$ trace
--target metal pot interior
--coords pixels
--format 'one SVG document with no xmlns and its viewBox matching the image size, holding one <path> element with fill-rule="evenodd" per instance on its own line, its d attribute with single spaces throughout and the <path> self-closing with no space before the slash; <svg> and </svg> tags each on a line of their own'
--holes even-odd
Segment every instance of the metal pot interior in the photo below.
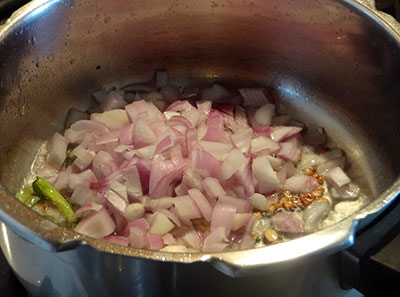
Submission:
<svg viewBox="0 0 400 297">
<path fill-rule="evenodd" d="M 23 184 L 38 148 L 56 131 L 61 131 L 69 107 L 84 109 L 91 105 L 90 94 L 103 86 L 150 80 L 155 69 L 166 68 L 174 82 L 180 85 L 220 83 L 229 86 L 268 86 L 272 91 L 281 108 L 309 125 L 318 124 L 325 128 L 331 142 L 345 151 L 348 157 L 350 174 L 370 198 L 370 202 L 393 198 L 383 193 L 395 183 L 400 171 L 399 138 L 400 118 L 399 82 L 400 60 L 399 37 L 371 11 L 349 1 L 312 0 L 296 1 L 268 0 L 196 1 L 192 0 L 162 1 L 125 1 L 34 1 L 23 9 L 0 29 L 0 136 L 0 181 L 12 195 Z M 39 230 L 36 224 L 42 220 L 1 189 L 2 204 L 16 221 L 40 234 L 44 239 L 63 242 L 80 237 L 73 232 L 57 228 L 52 232 Z M 151 252 L 136 253 L 110 244 L 96 246 L 113 252 L 155 257 Z M 184 261 L 178 257 L 172 260 Z"/>
</svg>

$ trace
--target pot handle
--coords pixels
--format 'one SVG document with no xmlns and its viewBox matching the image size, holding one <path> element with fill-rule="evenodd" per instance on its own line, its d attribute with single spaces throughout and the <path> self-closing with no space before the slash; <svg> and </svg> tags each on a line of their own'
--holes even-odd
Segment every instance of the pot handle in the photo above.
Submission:
<svg viewBox="0 0 400 297">
<path fill-rule="evenodd" d="M 400 245 L 400 194 L 398 194 L 393 203 L 386 209 L 371 223 L 367 227 L 360 230 L 356 236 L 355 244 L 349 249 L 340 254 L 339 276 L 341 287 L 345 289 L 355 288 L 366 296 L 400 296 L 400 290 L 399 285 L 400 279 L 400 259 L 399 255 Z"/>
<path fill-rule="evenodd" d="M 312 257 L 322 257 L 342 250 L 352 245 L 355 231 L 358 221 L 352 216 L 332 226 L 315 233 L 276 245 L 271 245 L 266 247 L 253 249 L 245 251 L 241 251 L 215 254 L 211 254 L 203 257 L 202 261 L 210 262 L 216 269 L 225 274 L 232 277 L 241 277 L 254 275 L 269 269 L 275 270 L 285 267 L 286 263 L 291 265 L 295 262 L 299 262 Z"/>
</svg>

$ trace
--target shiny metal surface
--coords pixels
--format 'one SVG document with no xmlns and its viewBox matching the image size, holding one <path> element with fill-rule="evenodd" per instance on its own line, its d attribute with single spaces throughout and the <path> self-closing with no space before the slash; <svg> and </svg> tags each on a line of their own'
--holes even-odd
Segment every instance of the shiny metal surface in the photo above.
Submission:
<svg viewBox="0 0 400 297">
<path fill-rule="evenodd" d="M 11 229 L 34 245 L 28 244 L 20 250 L 10 248 L 9 259 L 22 258 L 17 264 L 10 263 L 22 279 L 29 279 L 20 262 L 30 263 L 29 251 L 41 249 L 41 255 L 59 260 L 59 270 L 71 260 L 75 269 L 82 269 L 78 279 L 70 280 L 77 292 L 95 272 L 94 262 L 112 274 L 119 260 L 130 272 L 119 277 L 139 290 L 144 278 L 135 275 L 136 271 L 149 278 L 180 273 L 186 263 L 211 269 L 209 263 L 228 275 L 237 276 L 267 272 L 303 260 L 304 256 L 331 254 L 350 245 L 358 221 L 382 209 L 400 190 L 400 155 L 396 152 L 400 146 L 400 87 L 398 83 L 400 70 L 400 30 L 395 22 L 374 10 L 371 1 L 325 0 L 283 1 L 279 0 L 149 1 L 106 0 L 90 1 L 35 0 L 17 12 L 0 29 L 0 160 L 0 181 L 7 189 L 0 189 L 0 219 Z M 335 225 L 311 235 L 278 245 L 246 251 L 214 254 L 172 254 L 138 250 L 92 239 L 52 224 L 16 201 L 12 194 L 21 186 L 39 146 L 57 130 L 61 130 L 68 108 L 89 106 L 90 93 L 109 83 L 148 80 L 156 68 L 167 68 L 173 79 L 183 84 L 219 82 L 225 84 L 271 86 L 281 108 L 289 111 L 296 110 L 296 116 L 307 123 L 314 122 L 325 127 L 332 141 L 345 150 L 351 163 L 350 173 L 372 199 L 366 207 Z M 51 284 L 62 297 L 64 276 L 50 272 L 48 264 L 40 267 L 41 274 L 50 276 Z M 166 278 L 162 286 L 177 286 L 178 278 Z M 106 280 L 108 275 L 95 275 L 98 281 Z M 71 253 L 75 259 L 65 259 Z M 154 289 L 153 296 L 161 292 Z M 2 249 L 7 249 L 3 240 Z"/>
</svg>

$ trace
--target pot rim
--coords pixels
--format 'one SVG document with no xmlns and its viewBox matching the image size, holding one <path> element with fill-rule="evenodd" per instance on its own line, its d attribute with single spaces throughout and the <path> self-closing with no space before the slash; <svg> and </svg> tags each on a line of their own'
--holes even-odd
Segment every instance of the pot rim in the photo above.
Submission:
<svg viewBox="0 0 400 297">
<path fill-rule="evenodd" d="M 259 268 L 301 258 L 316 253 L 322 255 L 336 252 L 353 244 L 355 229 L 359 221 L 382 210 L 393 201 L 400 192 L 400 177 L 390 187 L 362 209 L 339 222 L 315 233 L 275 245 L 241 251 L 232 251 L 213 253 L 175 253 L 144 250 L 114 244 L 106 241 L 94 239 L 71 230 L 54 224 L 21 203 L 0 184 L 0 218 L 8 227 L 27 240 L 50 251 L 60 252 L 77 248 L 81 246 L 89 246 L 100 252 L 106 252 L 125 256 L 172 262 L 189 263 L 201 261 L 211 263 L 219 270 L 229 275 L 240 275 L 251 271 L 255 271 Z M 400 46 L 400 25 L 391 17 L 375 9 L 372 2 L 367 0 L 335 0 L 352 9 L 362 17 L 369 18 Z M 0 42 L 16 29 L 54 5 L 63 3 L 72 7 L 71 1 L 53 0 L 34 0 L 15 12 L 0 28 Z"/>
</svg>

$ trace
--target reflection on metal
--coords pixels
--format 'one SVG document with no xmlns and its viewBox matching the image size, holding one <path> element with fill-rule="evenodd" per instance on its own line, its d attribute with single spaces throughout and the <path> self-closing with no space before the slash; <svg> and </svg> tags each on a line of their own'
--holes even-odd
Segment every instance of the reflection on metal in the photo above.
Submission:
<svg viewBox="0 0 400 297">
<path fill-rule="evenodd" d="M 12 262 L 13 252 L 12 254 L 10 244 L 8 236 L 8 231 L 5 224 L 3 223 L 1 223 L 1 227 L 2 237 L 4 243 L 5 251 L 3 249 L 3 251 L 6 255 L 7 259 Z M 10 263 L 11 265 L 13 264 L 11 263 Z"/>
</svg>

